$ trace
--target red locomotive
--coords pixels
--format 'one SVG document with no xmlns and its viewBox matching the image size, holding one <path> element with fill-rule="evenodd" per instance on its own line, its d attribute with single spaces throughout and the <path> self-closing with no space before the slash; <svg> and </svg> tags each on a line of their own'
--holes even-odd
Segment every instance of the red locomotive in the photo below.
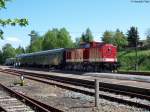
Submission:
<svg viewBox="0 0 150 112">
<path fill-rule="evenodd" d="M 98 42 L 92 42 L 88 43 L 82 43 L 79 48 L 63 49 L 65 48 L 50 50 L 32 53 L 18 55 L 15 60 L 16 60 L 15 65 L 19 66 L 23 66 L 42 67 L 46 67 L 51 68 L 71 70 L 86 71 L 94 71 L 98 72 L 113 71 L 117 69 L 117 47 L 111 44 L 106 44 Z"/>
<path fill-rule="evenodd" d="M 112 71 L 117 69 L 117 48 L 111 44 L 106 44 L 98 42 L 92 42 L 88 43 L 85 43 L 81 44 L 81 48 L 70 49 L 66 50 L 66 63 L 65 68 L 68 69 L 72 69 L 82 71 L 100 71 L 98 72 L 105 71 Z"/>
</svg>

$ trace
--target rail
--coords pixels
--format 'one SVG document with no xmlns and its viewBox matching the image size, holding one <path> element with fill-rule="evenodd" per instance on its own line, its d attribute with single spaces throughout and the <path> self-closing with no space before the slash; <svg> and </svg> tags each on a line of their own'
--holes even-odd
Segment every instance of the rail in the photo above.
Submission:
<svg viewBox="0 0 150 112">
<path fill-rule="evenodd" d="M 98 79 L 95 79 L 95 106 L 98 107 L 99 105 L 99 97 L 104 98 L 109 100 L 119 102 L 117 103 L 127 104 L 131 106 L 134 106 L 147 109 L 150 110 L 150 105 L 142 104 L 137 102 L 133 102 L 128 100 L 126 100 L 119 98 L 111 97 L 106 95 L 102 95 L 99 93 L 100 89 L 100 85 L 101 87 L 100 82 Z M 126 95 L 128 94 L 127 92 Z"/>
<path fill-rule="evenodd" d="M 94 80 L 96 82 L 87 80 L 79 79 L 69 78 L 57 76 L 43 75 L 41 73 L 41 75 L 34 73 L 21 72 L 8 70 L 7 72 L 16 75 L 23 74 L 28 78 L 39 81 L 49 84 L 50 84 L 56 84 L 41 80 L 44 79 L 57 81 L 62 83 L 68 83 L 73 85 L 87 87 L 85 88 L 95 89 L 95 93 L 70 87 L 66 86 L 63 84 L 62 85 L 58 84 L 57 83 L 56 85 L 71 90 L 82 93 L 92 96 L 96 95 L 95 96 L 95 106 L 98 106 L 98 100 L 99 98 L 103 98 L 108 100 L 117 102 L 130 105 L 133 106 L 144 108 L 150 110 L 150 106 L 149 105 L 141 104 L 137 102 L 134 102 L 122 99 L 109 96 L 101 94 L 99 94 L 99 90 L 104 91 L 106 91 L 119 94 L 126 95 L 133 97 L 135 97 L 148 100 L 150 101 L 150 95 L 149 97 L 150 91 L 149 89 L 148 89 L 132 87 L 123 85 L 114 84 L 106 83 Z M 39 79 L 36 78 L 38 77 Z M 32 75 L 32 79 L 31 77 Z"/>
<path fill-rule="evenodd" d="M 123 74 L 127 74 L 131 75 L 129 74 L 134 75 L 147 76 L 150 76 L 150 72 L 146 72 L 138 71 L 118 71 L 118 73 Z"/>
<path fill-rule="evenodd" d="M 41 102 L 31 98 L 18 92 L 12 90 L 6 86 L 4 86 L 4 85 L 0 83 L 0 86 L 10 94 L 14 96 L 21 101 L 22 101 L 27 105 L 28 105 L 38 112 L 63 112 L 63 111 L 50 106 Z M 3 110 L 3 108 L 0 108 L 0 110 L 4 111 Z"/>
</svg>

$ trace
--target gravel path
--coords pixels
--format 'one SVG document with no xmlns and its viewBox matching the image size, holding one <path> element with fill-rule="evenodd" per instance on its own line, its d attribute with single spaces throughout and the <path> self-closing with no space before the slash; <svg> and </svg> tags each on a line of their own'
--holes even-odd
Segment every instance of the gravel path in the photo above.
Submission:
<svg viewBox="0 0 150 112">
<path fill-rule="evenodd" d="M 24 86 L 16 85 L 13 84 L 14 82 L 19 80 L 19 77 L 5 74 L 0 72 L 0 82 L 10 87 L 15 90 L 30 96 L 31 97 L 41 101 L 57 108 L 62 109 L 66 112 L 144 112 L 148 112 L 148 111 L 133 107 L 112 102 L 102 99 L 100 99 L 99 109 L 98 107 L 98 109 L 94 107 L 94 98 L 89 96 L 74 92 L 68 90 L 62 89 L 58 87 L 46 84 L 45 84 L 31 80 L 25 79 L 25 84 Z"/>
</svg>

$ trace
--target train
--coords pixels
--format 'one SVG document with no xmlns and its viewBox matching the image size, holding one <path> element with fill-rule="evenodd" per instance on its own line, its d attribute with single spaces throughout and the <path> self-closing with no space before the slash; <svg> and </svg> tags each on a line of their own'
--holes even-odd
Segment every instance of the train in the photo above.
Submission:
<svg viewBox="0 0 150 112">
<path fill-rule="evenodd" d="M 4 64 L 10 66 L 14 66 L 14 65 L 16 62 L 16 58 L 8 58 L 6 59 Z"/>
<path fill-rule="evenodd" d="M 108 72 L 106 71 L 112 72 L 116 71 L 118 67 L 117 54 L 117 47 L 111 44 L 107 44 L 99 42 L 90 42 L 88 43 L 82 43 L 79 48 L 62 48 L 49 50 L 38 52 L 23 54 L 17 56 L 9 61 L 14 61 L 12 63 L 8 61 L 10 59 L 7 59 L 6 65 L 9 65 L 9 63 L 13 64 L 18 67 L 36 67 L 43 68 L 56 69 L 69 70 L 82 71 L 101 72 Z"/>
</svg>

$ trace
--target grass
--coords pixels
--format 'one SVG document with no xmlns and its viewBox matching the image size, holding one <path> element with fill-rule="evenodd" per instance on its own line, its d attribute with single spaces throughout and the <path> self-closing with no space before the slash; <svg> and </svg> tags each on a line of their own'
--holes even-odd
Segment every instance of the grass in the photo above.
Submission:
<svg viewBox="0 0 150 112">
<path fill-rule="evenodd" d="M 135 70 L 136 57 L 135 52 L 136 51 L 122 51 L 124 52 L 119 52 L 118 57 L 118 59 L 121 64 L 120 70 L 130 71 Z M 139 71 L 150 71 L 150 50 L 144 50 L 142 51 L 138 51 L 138 55 L 137 57 L 138 63 L 138 67 Z"/>
</svg>

